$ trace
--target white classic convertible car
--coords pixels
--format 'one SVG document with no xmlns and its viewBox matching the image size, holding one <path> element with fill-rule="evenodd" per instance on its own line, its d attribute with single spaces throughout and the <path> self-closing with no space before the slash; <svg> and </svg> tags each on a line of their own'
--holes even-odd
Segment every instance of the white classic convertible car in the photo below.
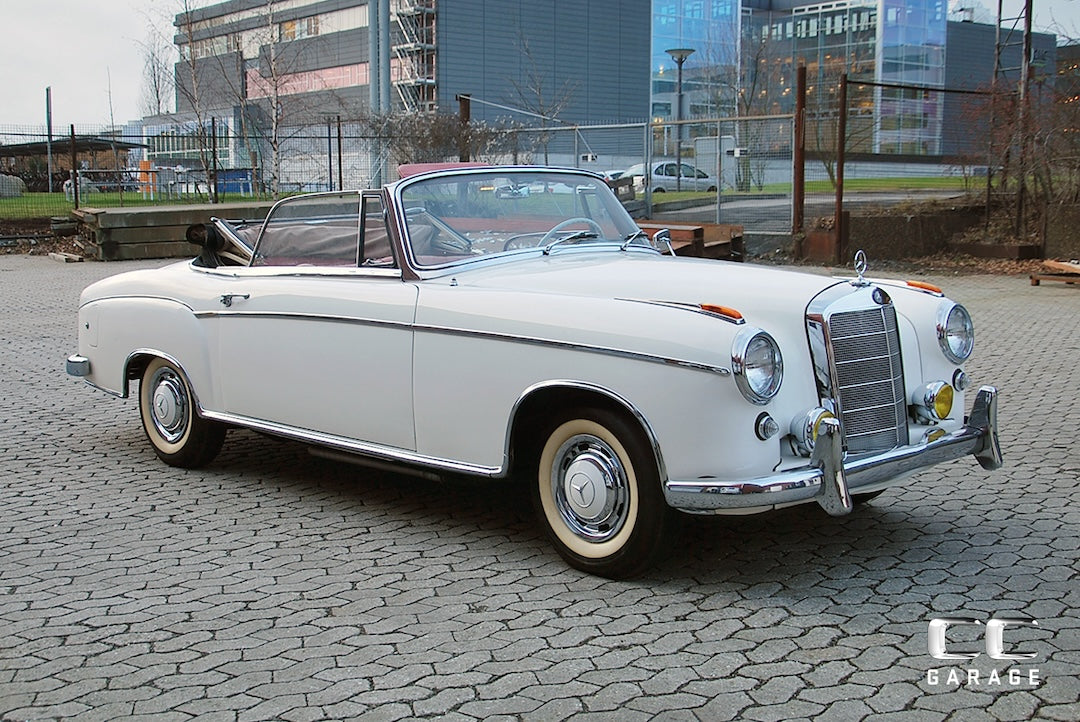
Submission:
<svg viewBox="0 0 1080 722">
<path fill-rule="evenodd" d="M 1002 464 L 996 428 L 996 389 L 981 387 L 965 417 L 966 361 L 974 346 L 969 312 L 926 284 L 867 280 L 834 278 L 668 255 L 663 232 L 651 240 L 633 222 L 599 175 L 578 171 L 535 168 L 475 167 L 421 172 L 373 190 L 300 196 L 280 201 L 260 225 L 215 220 L 201 229 L 204 251 L 193 261 L 117 275 L 87 287 L 80 300 L 77 353 L 67 360 L 67 371 L 97 388 L 125 398 L 136 380 L 142 424 L 154 452 L 167 464 L 192 468 L 212 462 L 230 428 L 243 427 L 308 443 L 319 453 L 425 474 L 528 478 L 540 519 L 558 552 L 575 568 L 615 578 L 641 573 L 669 544 L 679 513 L 746 514 L 812 501 L 837 516 L 922 467 L 971 454 L 987 470 Z"/>
</svg>

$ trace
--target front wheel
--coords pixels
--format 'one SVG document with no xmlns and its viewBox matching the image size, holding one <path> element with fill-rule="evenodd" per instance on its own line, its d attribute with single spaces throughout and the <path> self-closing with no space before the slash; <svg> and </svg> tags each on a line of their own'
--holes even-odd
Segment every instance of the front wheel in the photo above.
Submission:
<svg viewBox="0 0 1080 722">
<path fill-rule="evenodd" d="M 162 358 L 154 358 L 147 366 L 141 378 L 139 396 L 142 425 L 154 451 L 161 460 L 170 465 L 183 468 L 198 468 L 210 462 L 220 452 L 225 436 L 225 426 L 199 417 L 190 385 L 182 372 L 176 365 Z"/>
<path fill-rule="evenodd" d="M 641 430 L 620 416 L 601 409 L 581 409 L 561 417 L 547 429 L 537 463 L 534 494 L 538 515 L 560 555 L 573 567 L 597 575 L 616 579 L 634 577 L 649 567 L 664 550 L 674 530 L 676 513 L 664 502 L 656 459 Z"/>
</svg>

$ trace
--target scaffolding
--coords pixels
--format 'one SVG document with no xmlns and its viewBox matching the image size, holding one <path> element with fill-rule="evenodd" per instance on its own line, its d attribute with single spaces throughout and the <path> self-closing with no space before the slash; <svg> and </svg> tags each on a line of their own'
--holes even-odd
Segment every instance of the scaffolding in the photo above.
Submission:
<svg viewBox="0 0 1080 722">
<path fill-rule="evenodd" d="M 437 104 L 436 79 L 436 17 L 435 0 L 394 0 L 393 11 L 397 33 L 391 49 L 394 55 L 393 82 L 404 110 L 411 112 L 435 111 Z"/>
</svg>

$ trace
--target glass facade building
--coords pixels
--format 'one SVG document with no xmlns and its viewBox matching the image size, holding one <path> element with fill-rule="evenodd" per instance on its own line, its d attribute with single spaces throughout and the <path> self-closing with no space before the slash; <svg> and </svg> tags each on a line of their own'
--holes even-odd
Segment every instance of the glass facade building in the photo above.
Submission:
<svg viewBox="0 0 1080 722">
<path fill-rule="evenodd" d="M 677 66 L 666 50 L 681 48 L 693 49 L 694 53 L 685 61 L 683 68 L 684 105 L 682 118 L 735 115 L 734 101 L 737 85 L 739 60 L 740 0 L 654 0 L 653 7 L 650 64 L 652 79 L 652 105 L 651 114 L 654 119 L 671 119 L 676 118 Z"/>
<path fill-rule="evenodd" d="M 945 70 L 947 22 L 947 8 L 945 0 L 880 0 L 878 31 L 878 48 L 875 79 L 880 82 L 921 86 L 925 88 L 943 88 L 945 84 Z M 940 154 L 944 103 L 943 94 L 927 90 L 911 89 L 877 88 L 877 113 L 874 152 L 910 154 Z"/>
<path fill-rule="evenodd" d="M 800 2 L 796 0 L 654 0 L 652 54 L 654 120 L 674 119 L 674 64 L 664 51 L 677 46 L 696 50 L 684 67 L 684 118 L 765 115 L 793 112 L 796 67 L 803 62 L 808 72 L 808 108 L 812 116 L 824 121 L 834 114 L 841 75 L 849 76 L 849 144 L 860 151 L 900 154 L 941 154 L 943 98 L 930 89 L 944 87 L 947 25 L 947 0 L 838 0 L 831 2 Z M 858 85 L 858 80 L 913 86 L 905 89 Z"/>
</svg>

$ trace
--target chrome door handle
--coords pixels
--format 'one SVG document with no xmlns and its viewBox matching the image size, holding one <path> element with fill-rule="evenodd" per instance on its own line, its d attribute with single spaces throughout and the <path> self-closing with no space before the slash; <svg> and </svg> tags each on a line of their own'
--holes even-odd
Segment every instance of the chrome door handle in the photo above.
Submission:
<svg viewBox="0 0 1080 722">
<path fill-rule="evenodd" d="M 250 298 L 250 294 L 223 294 L 220 298 L 220 302 L 226 307 L 231 307 L 234 299 L 237 298 L 243 299 L 245 300 Z"/>
</svg>

